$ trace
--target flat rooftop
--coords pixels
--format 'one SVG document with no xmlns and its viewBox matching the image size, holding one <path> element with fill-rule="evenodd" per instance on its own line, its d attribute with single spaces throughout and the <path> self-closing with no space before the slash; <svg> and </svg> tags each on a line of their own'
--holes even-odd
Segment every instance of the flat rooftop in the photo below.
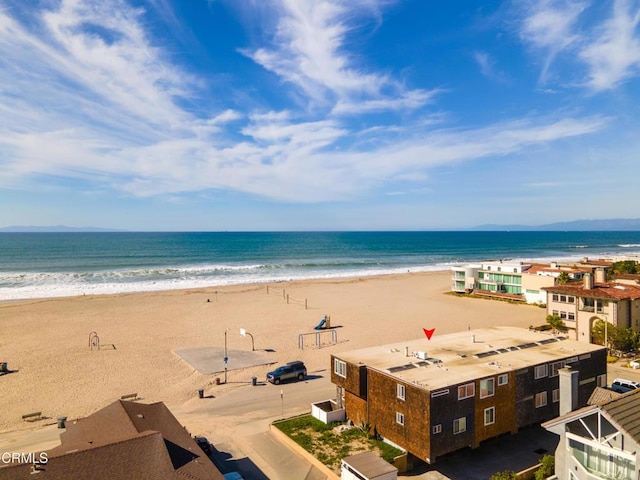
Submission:
<svg viewBox="0 0 640 480">
<path fill-rule="evenodd" d="M 563 360 L 569 357 L 578 356 L 605 349 L 602 346 L 571 340 L 565 336 L 514 327 L 492 327 L 442 335 L 434 334 L 430 341 L 425 338 L 345 352 L 335 356 L 340 359 L 353 364 L 364 364 L 370 368 L 431 391 L 481 378 L 510 372 L 540 364 Z"/>
</svg>

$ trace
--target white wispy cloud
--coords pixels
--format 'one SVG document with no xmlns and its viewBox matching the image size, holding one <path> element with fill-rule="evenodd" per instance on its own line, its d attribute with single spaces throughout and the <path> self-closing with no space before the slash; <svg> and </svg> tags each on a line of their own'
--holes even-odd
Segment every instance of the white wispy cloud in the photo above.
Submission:
<svg viewBox="0 0 640 480">
<path fill-rule="evenodd" d="M 575 44 L 581 39 L 576 29 L 576 24 L 580 15 L 587 6 L 586 2 L 571 0 L 542 0 L 529 3 L 526 9 L 520 33 L 524 40 L 535 48 L 544 52 L 543 68 L 540 77 L 542 84 L 547 80 L 549 68 L 558 54 Z"/>
<path fill-rule="evenodd" d="M 637 2 L 633 2 L 626 0 L 616 0 L 612 10 L 612 15 L 595 31 L 594 40 L 580 52 L 580 58 L 587 63 L 589 70 L 589 77 L 586 83 L 588 87 L 596 91 L 608 90 L 614 88 L 632 76 L 637 76 L 640 72 L 640 33 L 637 28 L 640 20 L 640 7 Z"/>
<path fill-rule="evenodd" d="M 390 2 L 367 0 L 355 0 L 351 3 L 337 0 L 311 0 L 302 2 L 295 0 L 272 1 L 279 16 L 271 47 L 264 47 L 244 51 L 248 56 L 266 69 L 275 73 L 285 81 L 297 87 L 314 103 L 325 106 L 336 105 L 332 113 L 344 115 L 373 111 L 418 108 L 426 104 L 437 91 L 412 90 L 387 74 L 369 71 L 363 66 L 359 66 L 354 55 L 349 55 L 346 45 L 348 34 L 356 27 L 349 22 L 363 14 L 379 13 L 378 5 Z"/>
<path fill-rule="evenodd" d="M 315 202 L 349 199 L 397 179 L 408 182 L 423 182 L 433 167 L 522 151 L 529 146 L 597 132 L 607 127 L 606 117 L 535 118 L 495 124 L 485 128 L 443 128 L 445 114 L 425 114 L 415 125 L 354 126 L 346 121 L 346 114 L 398 109 L 413 111 L 433 101 L 436 90 L 407 89 L 393 77 L 358 67 L 346 51 L 349 29 L 347 4 L 327 1 L 308 2 L 282 1 L 275 44 L 252 52 L 251 57 L 317 102 L 327 102 L 327 115 L 317 119 L 304 108 L 244 112 L 231 104 L 202 118 L 181 107 L 182 98 L 197 98 L 200 80 L 181 70 L 155 42 L 145 26 L 145 10 L 132 8 L 124 0 L 96 1 L 63 0 L 46 11 L 29 11 L 30 21 L 22 22 L 8 10 L 0 11 L 0 187 L 43 180 L 53 183 L 59 178 L 81 180 L 85 189 L 109 189 L 133 196 L 178 195 L 211 190 L 228 190 L 282 201 Z"/>
<path fill-rule="evenodd" d="M 564 78 L 559 81 L 569 85 L 586 87 L 595 93 L 615 88 L 627 80 L 640 74 L 640 32 L 637 27 L 640 20 L 640 3 L 635 0 L 615 0 L 599 7 L 609 15 L 603 17 L 598 13 L 593 13 L 588 19 L 582 13 L 595 6 L 583 1 L 567 0 L 543 0 L 529 4 L 524 13 L 520 33 L 523 40 L 544 55 L 542 71 L 540 77 L 542 83 L 547 82 L 552 64 L 558 55 L 565 54 L 566 61 L 579 63 L 578 71 L 587 71 L 582 80 Z"/>
<path fill-rule="evenodd" d="M 498 81 L 503 83 L 507 82 L 506 76 L 501 72 L 496 69 L 495 61 L 487 52 L 477 51 L 473 53 L 473 57 L 480 69 L 481 74 L 486 77 L 490 79 Z"/>
</svg>

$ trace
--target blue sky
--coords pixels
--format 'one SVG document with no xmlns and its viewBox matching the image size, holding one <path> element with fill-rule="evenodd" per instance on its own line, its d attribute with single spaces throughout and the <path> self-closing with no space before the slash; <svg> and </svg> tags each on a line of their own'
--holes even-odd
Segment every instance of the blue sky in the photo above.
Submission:
<svg viewBox="0 0 640 480">
<path fill-rule="evenodd" d="M 393 230 L 463 228 L 487 223 L 535 225 L 579 219 L 640 217 L 637 198 L 640 160 L 640 2 L 628 0 L 601 1 L 245 0 L 0 0 L 0 225 L 70 225 L 145 230 Z"/>
</svg>

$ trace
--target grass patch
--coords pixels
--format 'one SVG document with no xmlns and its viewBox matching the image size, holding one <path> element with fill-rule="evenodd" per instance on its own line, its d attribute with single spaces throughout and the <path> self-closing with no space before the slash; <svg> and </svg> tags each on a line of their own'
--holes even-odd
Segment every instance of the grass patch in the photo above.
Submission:
<svg viewBox="0 0 640 480">
<path fill-rule="evenodd" d="M 328 425 L 309 415 L 306 415 L 274 423 L 275 426 L 308 452 L 339 475 L 342 458 L 364 451 L 373 451 L 391 464 L 394 458 L 405 453 L 394 447 L 372 437 L 366 432 L 356 427 L 350 428 L 340 432 L 335 428 L 341 424 Z"/>
</svg>

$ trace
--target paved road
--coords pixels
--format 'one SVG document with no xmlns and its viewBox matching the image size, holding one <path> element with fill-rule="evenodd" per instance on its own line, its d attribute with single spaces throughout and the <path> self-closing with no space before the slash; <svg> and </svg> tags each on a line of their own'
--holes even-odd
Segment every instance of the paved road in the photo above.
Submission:
<svg viewBox="0 0 640 480">
<path fill-rule="evenodd" d="M 288 480 L 292 478 L 304 480 L 322 480 L 326 478 L 308 462 L 275 440 L 269 431 L 269 424 L 275 420 L 309 412 L 311 403 L 335 397 L 335 386 L 331 384 L 328 371 L 310 372 L 309 379 L 304 382 L 287 383 L 278 386 L 260 383 L 256 386 L 244 385 L 218 396 L 212 387 L 213 397 L 201 399 L 195 398 L 180 406 L 170 406 L 172 413 L 194 434 L 205 434 L 217 449 L 213 456 L 224 472 L 238 470 L 248 479 L 265 480 Z M 543 454 L 535 451 L 554 454 L 557 437 L 541 429 L 529 429 L 516 436 L 501 437 L 476 450 L 466 450 L 442 459 L 433 467 L 424 466 L 422 470 L 411 474 L 412 479 L 434 480 L 439 479 L 468 480 L 485 479 L 498 470 L 515 470 L 529 466 Z M 21 431 L 0 433 L 0 451 L 39 451 L 56 446 L 60 431 L 54 425 L 29 432 Z M 640 381 L 640 371 L 623 367 L 622 362 L 608 367 L 608 382 L 617 377 Z"/>
<path fill-rule="evenodd" d="M 304 480 L 322 480 L 327 478 L 303 458 L 293 453 L 274 438 L 269 431 L 269 426 L 272 421 L 310 412 L 311 403 L 335 397 L 335 387 L 330 381 L 328 371 L 310 372 L 307 381 L 282 384 L 278 386 L 260 382 L 257 386 L 243 386 L 214 398 L 194 399 L 179 407 L 171 409 L 179 421 L 193 430 L 197 425 L 200 430 L 191 433 L 206 435 L 215 446 L 214 459 L 223 472 L 238 470 L 247 478 L 262 480 L 288 480 L 293 478 Z"/>
</svg>

